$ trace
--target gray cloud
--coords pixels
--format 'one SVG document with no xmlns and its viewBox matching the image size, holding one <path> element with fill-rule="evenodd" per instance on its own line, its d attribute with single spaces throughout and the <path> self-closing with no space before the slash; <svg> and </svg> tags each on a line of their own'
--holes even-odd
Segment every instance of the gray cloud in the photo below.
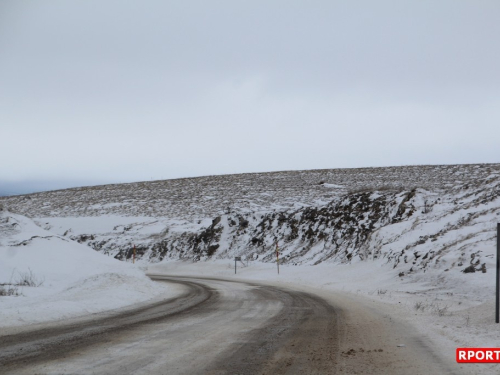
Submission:
<svg viewBox="0 0 500 375">
<path fill-rule="evenodd" d="M 277 170 L 437 163 L 498 162 L 497 140 L 500 115 L 500 53 L 497 40 L 500 33 L 498 1 L 451 1 L 209 1 L 57 1 L 45 2 L 3 1 L 0 5 L 0 115 L 2 141 L 0 179 L 10 181 L 34 179 L 126 181 L 224 173 Z"/>
</svg>

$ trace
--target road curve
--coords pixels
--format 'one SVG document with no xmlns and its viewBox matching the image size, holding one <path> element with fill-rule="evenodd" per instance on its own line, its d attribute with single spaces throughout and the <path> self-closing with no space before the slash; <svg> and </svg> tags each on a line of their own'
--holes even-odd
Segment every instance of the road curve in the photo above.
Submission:
<svg viewBox="0 0 500 375">
<path fill-rule="evenodd" d="M 408 373 L 448 373 L 438 359 L 427 361 L 424 354 L 418 358 L 410 357 L 379 364 L 379 358 L 389 359 L 391 353 L 372 346 L 383 337 L 375 337 L 377 332 L 367 332 L 373 339 L 360 339 L 353 335 L 352 350 L 345 349 L 352 329 L 344 311 L 314 294 L 271 286 L 214 279 L 201 279 L 153 275 L 152 278 L 160 282 L 176 283 L 184 287 L 182 294 L 173 298 L 103 318 L 0 337 L 0 373 L 5 374 L 217 374 L 269 374 Z"/>
</svg>

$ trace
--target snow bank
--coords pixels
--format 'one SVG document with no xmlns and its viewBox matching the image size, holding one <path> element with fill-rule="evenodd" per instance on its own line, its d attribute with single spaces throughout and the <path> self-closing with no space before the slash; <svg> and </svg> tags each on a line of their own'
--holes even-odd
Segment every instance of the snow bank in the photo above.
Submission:
<svg viewBox="0 0 500 375">
<path fill-rule="evenodd" d="M 96 252 L 88 247 L 46 231 L 24 216 L 3 212 L 0 216 L 0 284 L 5 284 L 4 288 L 16 288 L 19 296 L 0 296 L 0 326 L 13 326 L 72 317 L 121 307 L 150 299 L 163 293 L 168 293 L 166 287 L 149 279 L 139 265 L 119 261 Z M 18 285 L 23 277 L 31 279 L 38 287 Z"/>
</svg>

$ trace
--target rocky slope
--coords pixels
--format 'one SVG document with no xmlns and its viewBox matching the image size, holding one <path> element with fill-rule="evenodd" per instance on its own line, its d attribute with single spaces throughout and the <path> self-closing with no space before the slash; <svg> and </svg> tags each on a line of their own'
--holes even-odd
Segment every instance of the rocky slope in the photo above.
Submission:
<svg viewBox="0 0 500 375">
<path fill-rule="evenodd" d="M 401 276 L 411 273 L 423 273 L 430 268 L 438 268 L 444 271 L 485 271 L 492 266 L 497 223 L 500 219 L 500 164 L 481 165 L 427 166 L 284 172 L 219 176 L 81 188 L 4 198 L 0 201 L 11 210 L 34 218 L 46 228 L 119 259 L 131 259 L 135 244 L 137 257 L 153 262 L 169 259 L 204 260 L 240 256 L 248 260 L 275 261 L 275 247 L 279 244 L 281 261 L 291 264 L 318 264 L 324 262 L 346 263 L 381 258 Z M 104 220 L 102 225 L 91 227 L 81 224 L 90 217 L 94 223 Z"/>
<path fill-rule="evenodd" d="M 450 191 L 456 186 L 479 186 L 491 173 L 500 173 L 500 164 L 481 164 L 475 165 L 415 166 L 375 168 L 341 169 L 240 174 L 109 185 L 85 187 L 8 197 L 0 197 L 0 203 L 5 202 L 12 211 L 31 217 L 93 217 L 105 215 L 136 216 L 158 217 L 193 221 L 206 218 L 213 218 L 230 211 L 249 212 L 292 209 L 307 206 L 318 206 L 329 202 L 350 192 L 384 190 L 409 190 L 420 188 L 432 191 Z"/>
</svg>

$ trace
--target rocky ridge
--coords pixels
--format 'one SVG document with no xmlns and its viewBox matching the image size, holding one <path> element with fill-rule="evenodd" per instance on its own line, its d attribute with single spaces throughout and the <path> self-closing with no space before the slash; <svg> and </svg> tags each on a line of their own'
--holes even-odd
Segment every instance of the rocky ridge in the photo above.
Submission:
<svg viewBox="0 0 500 375">
<path fill-rule="evenodd" d="M 117 225 L 110 231 L 82 233 L 67 227 L 62 235 L 119 259 L 131 259 L 133 243 L 136 247 L 136 256 L 153 263 L 173 258 L 196 261 L 242 256 L 245 260 L 275 261 L 276 244 L 279 245 L 281 262 L 292 264 L 317 264 L 325 262 L 345 263 L 372 260 L 382 261 L 396 269 L 399 275 L 422 272 L 430 268 L 470 272 L 487 270 L 492 260 L 492 244 L 496 236 L 496 223 L 500 218 L 500 164 L 482 165 L 397 167 L 351 170 L 308 171 L 222 176 L 73 189 L 6 198 L 2 203 L 20 213 L 33 217 L 50 228 L 52 217 L 91 217 L 111 215 L 136 216 L 138 220 L 126 225 Z M 177 215 L 183 208 L 187 213 Z M 145 231 L 152 226 L 157 229 Z"/>
</svg>

